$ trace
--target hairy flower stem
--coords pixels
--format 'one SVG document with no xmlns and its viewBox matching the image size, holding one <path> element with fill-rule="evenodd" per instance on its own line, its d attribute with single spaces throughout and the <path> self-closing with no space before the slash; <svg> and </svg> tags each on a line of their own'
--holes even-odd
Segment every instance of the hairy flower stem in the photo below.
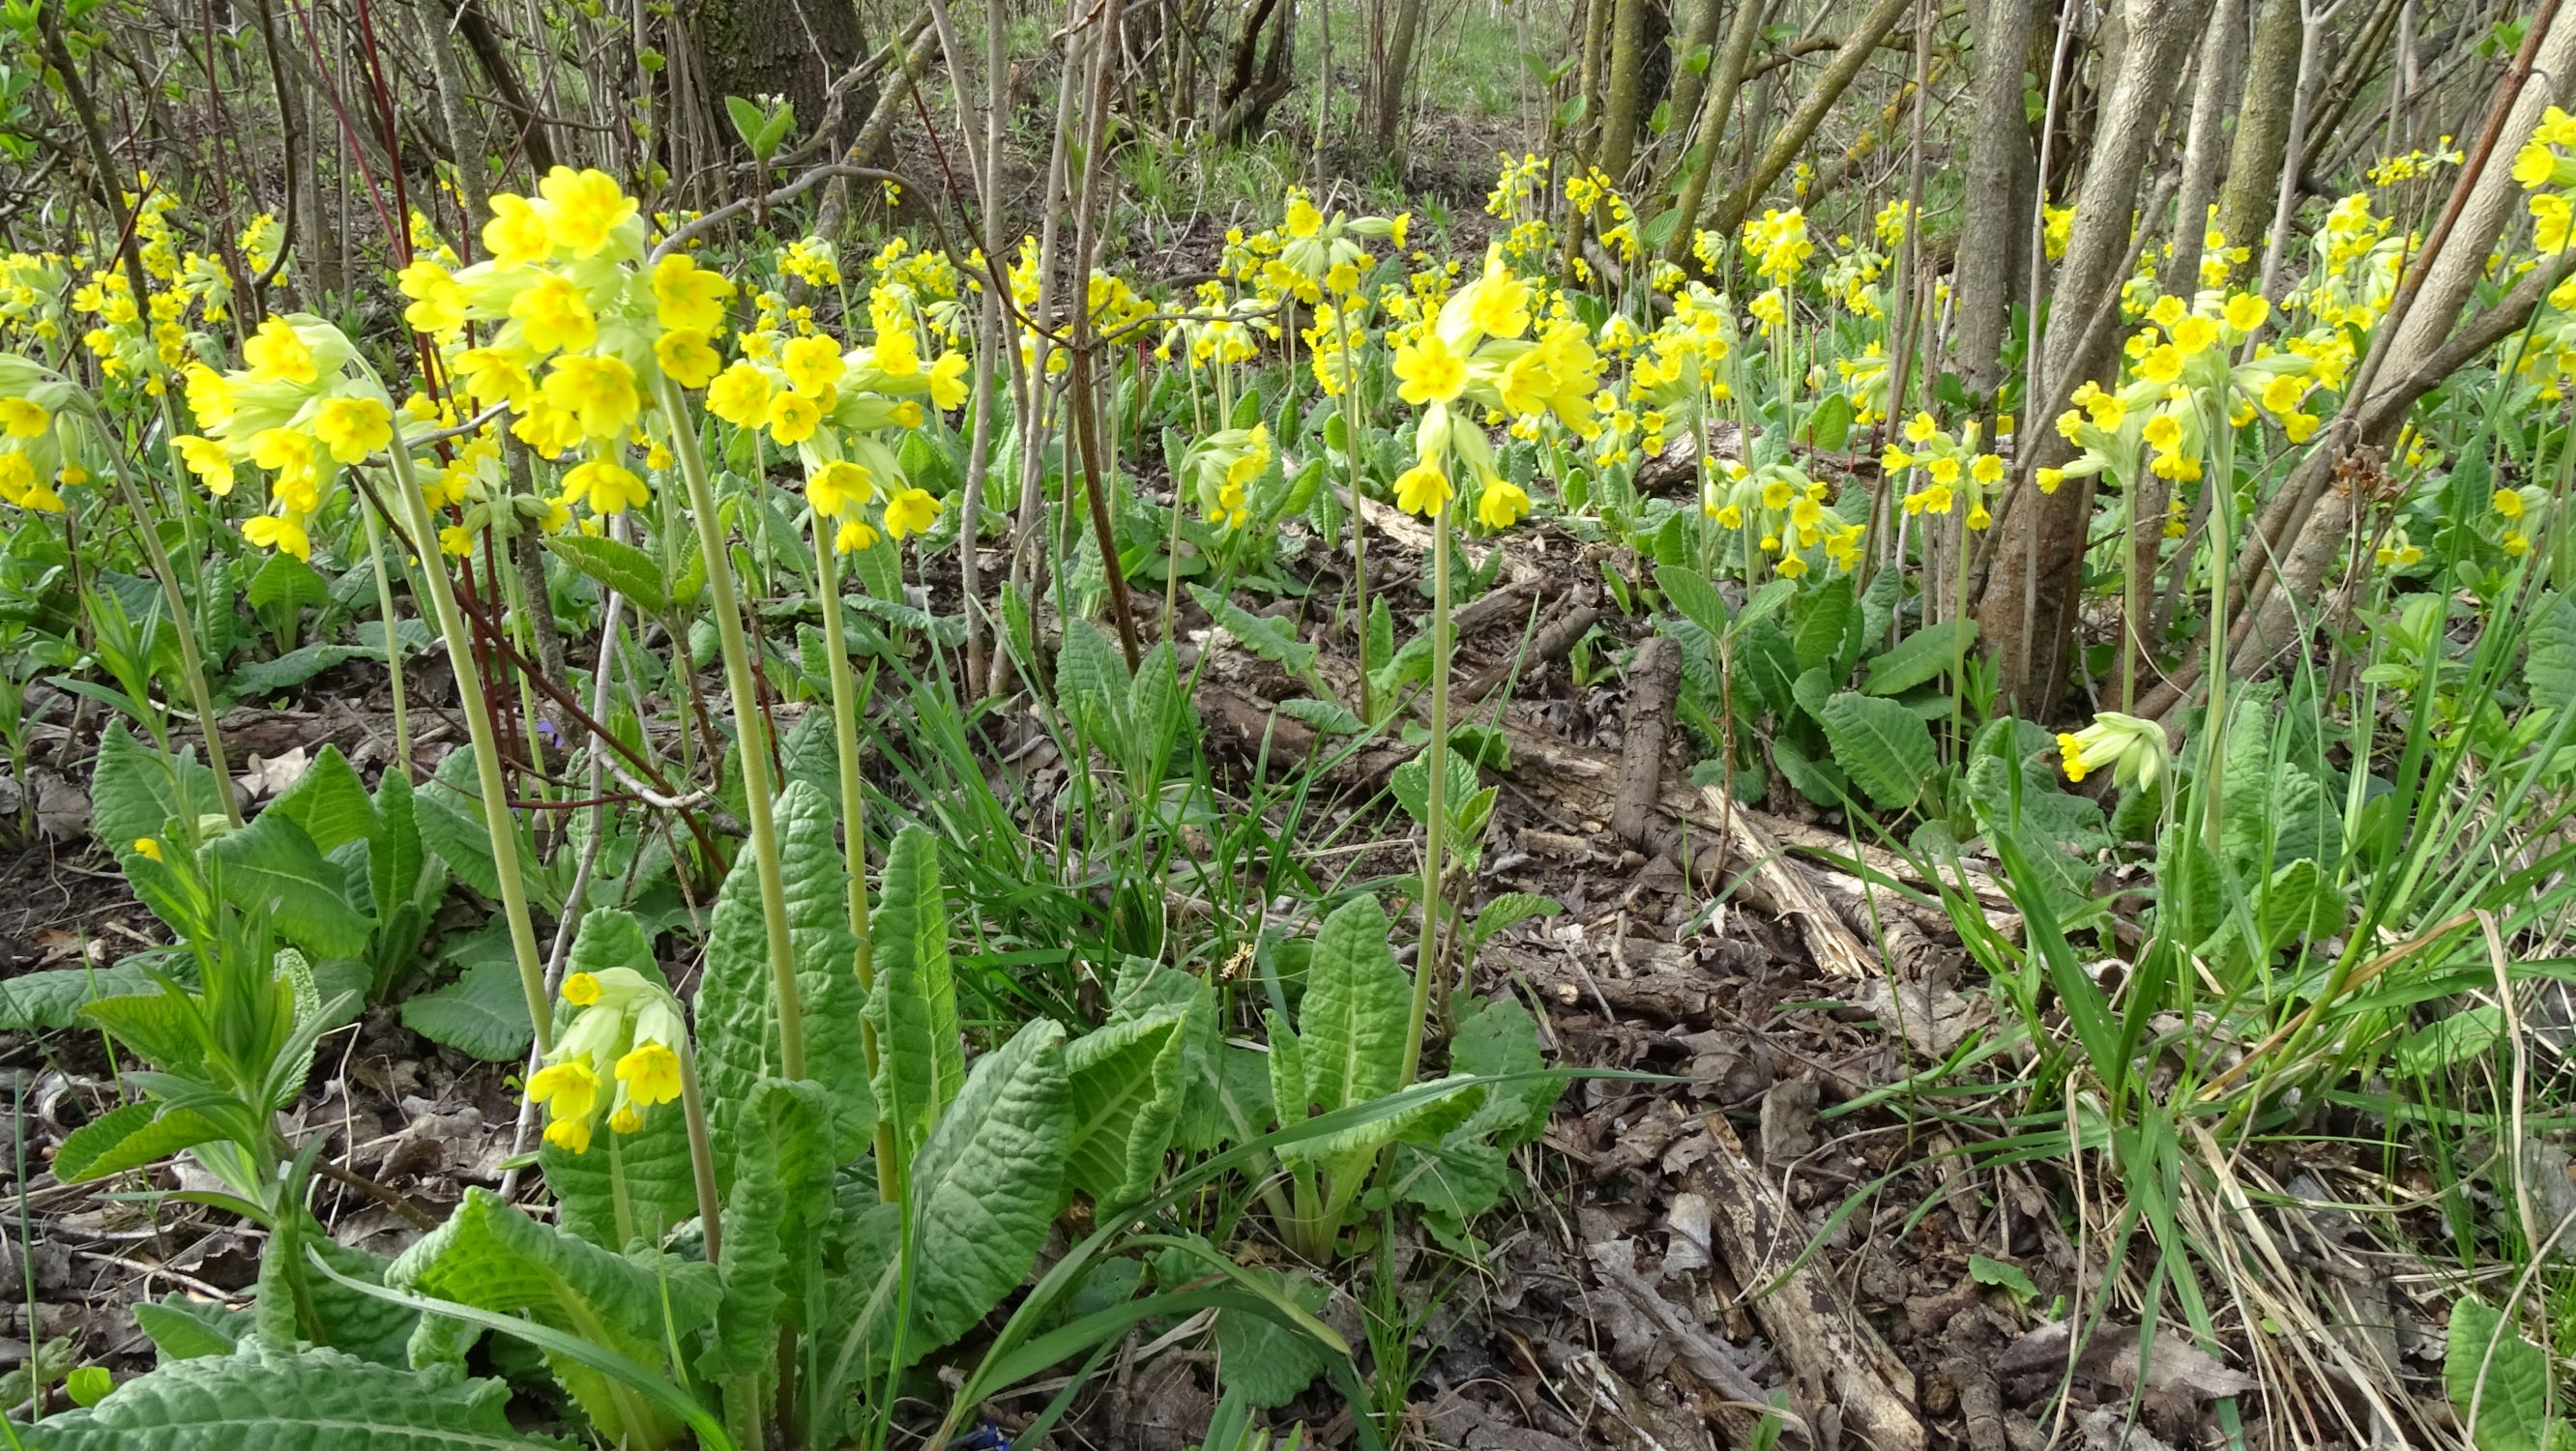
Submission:
<svg viewBox="0 0 2576 1451">
<path fill-rule="evenodd" d="M 794 1080 L 806 1078 L 800 991 L 796 980 L 773 807 L 769 753 L 761 737 L 761 715 L 740 613 L 711 482 L 683 394 L 666 376 L 656 382 L 657 397 L 670 425 L 672 446 L 689 494 L 689 507 L 708 568 L 708 588 L 736 720 L 737 746 L 744 773 L 745 805 L 763 907 L 779 1028 L 781 1076 Z"/>
<path fill-rule="evenodd" d="M 1357 452 L 1360 445 L 1358 371 L 1351 352 L 1347 315 L 1353 299 L 1347 298 L 1335 309 L 1337 340 L 1336 363 L 1346 397 L 1340 402 L 1344 436 L 1343 451 L 1348 474 L 1354 574 L 1357 662 L 1362 721 L 1370 725 L 1377 723 L 1369 656 L 1370 631 L 1365 517 L 1363 513 L 1362 474 Z"/>
<path fill-rule="evenodd" d="M 364 520 L 370 562 L 375 581 L 383 633 L 385 661 L 389 672 L 392 718 L 398 768 L 409 778 L 413 767 L 406 698 L 406 685 L 396 624 L 395 602 L 382 542 L 382 523 L 371 501 L 361 501 L 360 512 Z"/>
<path fill-rule="evenodd" d="M 236 829 L 243 825 L 195 632 L 179 582 L 122 448 L 106 447 L 120 490 L 145 549 L 147 560 L 167 606 L 181 655 L 181 666 L 206 747 L 208 766 L 217 778 L 222 807 L 229 824 Z M 75 405 L 105 441 L 115 438 L 95 400 L 85 391 L 74 392 Z"/>
<path fill-rule="evenodd" d="M 1446 832 L 1445 784 L 1450 695 L 1450 502 L 1444 498 L 1433 522 L 1434 604 L 1432 621 L 1430 738 L 1423 757 L 1427 770 L 1426 801 L 1426 844 L 1422 889 L 1423 921 L 1415 965 L 1412 1003 L 1399 1088 L 1418 1080 L 1430 1006 L 1431 985 L 1438 970 L 1442 871 Z"/>
<path fill-rule="evenodd" d="M 859 693 L 845 645 L 835 546 L 828 517 L 817 510 L 814 525 L 818 589 L 822 597 L 825 647 L 829 676 L 848 869 L 848 913 L 856 944 L 854 971 L 862 992 L 873 992 L 874 980 L 868 887 L 864 799 L 858 744 Z M 881 1201 L 892 1201 L 897 1193 L 891 1121 L 881 1115 L 877 1121 L 875 1160 Z M 879 1050 L 874 1024 L 862 1019 L 861 1034 L 865 1061 L 872 1078 L 877 1070 Z"/>
<path fill-rule="evenodd" d="M 708 1118 L 696 1068 L 694 1044 L 685 1044 L 680 1054 L 681 1100 L 706 1261 L 711 1265 L 720 1262 L 721 1214 Z"/>
<path fill-rule="evenodd" d="M 386 398 L 398 426 L 386 451 L 397 488 L 411 517 L 411 533 L 422 555 L 416 581 L 425 584 L 440 636 L 446 643 L 475 760 L 486 828 L 522 988 L 530 1012 L 536 1050 L 541 1056 L 553 1048 L 551 1003 L 520 864 L 517 838 L 496 738 L 491 704 L 473 659 L 472 639 L 445 570 L 437 558 L 438 525 L 415 477 L 399 424 L 403 414 Z"/>
</svg>

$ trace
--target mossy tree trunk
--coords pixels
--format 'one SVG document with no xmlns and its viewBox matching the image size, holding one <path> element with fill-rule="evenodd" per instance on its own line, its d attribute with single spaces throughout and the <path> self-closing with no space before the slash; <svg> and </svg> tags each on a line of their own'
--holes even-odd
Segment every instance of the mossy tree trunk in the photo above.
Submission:
<svg viewBox="0 0 2576 1451">
<path fill-rule="evenodd" d="M 826 120 L 831 82 L 867 57 L 866 37 L 853 0 L 688 0 L 681 13 L 696 56 L 711 115 L 724 115 L 724 96 L 781 97 L 796 107 L 796 137 L 807 137 Z M 869 112 L 869 96 L 844 97 L 834 135 L 835 150 L 849 143 Z"/>
</svg>

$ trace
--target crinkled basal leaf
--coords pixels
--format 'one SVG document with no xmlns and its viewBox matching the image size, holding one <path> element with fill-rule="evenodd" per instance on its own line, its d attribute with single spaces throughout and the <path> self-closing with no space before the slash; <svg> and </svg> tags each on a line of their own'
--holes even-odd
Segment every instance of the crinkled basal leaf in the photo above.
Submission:
<svg viewBox="0 0 2576 1451">
<path fill-rule="evenodd" d="M 231 1354 L 249 1333 L 251 1317 L 248 1312 L 172 1294 L 159 1301 L 139 1302 L 132 1307 L 138 1327 L 152 1340 L 162 1364 L 185 1359 Z"/>
<path fill-rule="evenodd" d="M 717 1292 L 712 1269 L 701 1262 L 622 1256 L 535 1220 L 479 1187 L 472 1187 L 444 1224 L 408 1249 L 385 1274 L 386 1285 L 497 1312 L 517 1312 L 649 1366 L 665 1360 L 669 1327 L 685 1333 L 704 1325 L 713 1313 Z M 547 1365 L 610 1443 L 627 1436 L 638 1446 L 666 1445 L 681 1428 L 669 1413 L 590 1366 L 549 1354 Z M 440 1349 L 457 1348 L 452 1337 L 436 1337 Z"/>
<path fill-rule="evenodd" d="M 100 1404 L 13 1429 L 16 1439 L 29 1451 L 429 1451 L 526 1451 L 565 1444 L 518 1433 L 505 1413 L 510 1391 L 502 1382 L 394 1369 L 331 1350 L 285 1351 L 253 1342 L 232 1353 L 176 1360 L 120 1386 Z"/>
<path fill-rule="evenodd" d="M 1167 640 L 1147 651 L 1130 685 L 1128 708 L 1131 754 L 1126 764 L 1131 774 L 1148 781 L 1159 781 L 1168 764 L 1171 753 L 1194 717 L 1180 683 L 1175 650 Z"/>
<path fill-rule="evenodd" d="M 1266 1409 L 1283 1405 L 1304 1391 L 1329 1364 L 1327 1352 L 1306 1334 L 1249 1309 L 1225 1307 L 1218 1310 L 1215 1321 L 1219 1384 L 1230 1394 L 1239 1395 L 1248 1405 Z M 1280 1293 L 1310 1312 L 1320 1312 L 1330 1299 L 1330 1287 L 1311 1278 L 1254 1267 L 1248 1273 L 1272 1281 Z"/>
<path fill-rule="evenodd" d="M 200 858 L 225 899 L 247 911 L 269 910 L 278 935 L 320 957 L 353 957 L 365 950 L 374 922 L 350 902 L 347 872 L 325 859 L 305 830 L 284 814 L 262 813 L 241 830 L 220 835 L 204 847 Z"/>
<path fill-rule="evenodd" d="M 1869 661 L 1864 691 L 1871 696 L 1892 697 L 1933 680 L 1952 669 L 1976 638 L 1976 621 L 1962 617 L 1941 621 L 1909 635 L 1897 646 Z"/>
<path fill-rule="evenodd" d="M 1445 1090 L 1369 1121 L 1280 1147 L 1281 1161 L 1291 1164 L 1324 1164 L 1333 1172 L 1365 1172 L 1368 1158 L 1390 1142 L 1434 1143 L 1466 1122 L 1485 1103 L 1486 1089 L 1463 1075 L 1450 1075 L 1425 1086 L 1447 1085 Z"/>
<path fill-rule="evenodd" d="M 534 1036 L 526 996 L 514 956 L 478 956 L 467 962 L 456 981 L 406 998 L 398 1011 L 403 1025 L 433 1041 L 486 1062 L 513 1062 L 523 1059 Z"/>
<path fill-rule="evenodd" d="M 1896 702 L 1845 691 L 1829 697 L 1817 713 L 1837 762 L 1878 806 L 1890 810 L 1912 808 L 1937 772 L 1938 760 L 1930 732 L 1924 722 Z"/>
<path fill-rule="evenodd" d="M 298 779 L 279 794 L 261 815 L 283 815 L 301 827 L 318 851 L 327 854 L 348 842 L 372 840 L 380 828 L 375 807 L 355 770 L 335 745 L 325 745 Z"/>
<path fill-rule="evenodd" d="M 420 1316 L 413 1310 L 359 1293 L 314 1272 L 298 1257 L 298 1284 L 286 1284 L 274 1241 L 264 1256 L 252 1323 L 267 1323 L 268 1312 L 282 1310 L 277 1319 L 294 1326 L 297 1337 L 383 1365 L 401 1367 L 407 1363 L 407 1346 L 419 1327 Z M 318 1222 L 308 1219 L 296 1241 L 296 1256 L 308 1247 L 319 1254 L 336 1273 L 380 1285 L 392 1261 L 370 1252 L 337 1244 Z"/>
<path fill-rule="evenodd" d="M 1460 1016 L 1449 1043 L 1450 1067 L 1456 1073 L 1493 1077 L 1531 1073 L 1544 1069 L 1537 1023 L 1520 1001 L 1508 994 L 1499 994 L 1475 1005 Z M 1544 1131 L 1548 1116 L 1563 1088 L 1560 1080 L 1529 1078 L 1490 1087 L 1484 1104 L 1458 1134 L 1489 1138 L 1503 1150 L 1536 1140 Z"/>
<path fill-rule="evenodd" d="M 871 938 L 877 985 L 867 1010 L 877 1036 L 876 1102 L 892 1130 L 896 1162 L 906 1172 L 943 1110 L 957 1095 L 965 1077 L 943 890 L 938 872 L 936 840 L 919 826 L 905 826 L 891 843 L 872 920 Z"/>
<path fill-rule="evenodd" d="M 1315 645 L 1297 640 L 1294 625 L 1288 620 L 1255 615 L 1230 598 L 1195 583 L 1189 587 L 1192 595 L 1219 625 L 1242 646 L 1263 658 L 1302 675 L 1311 668 L 1319 650 Z"/>
<path fill-rule="evenodd" d="M 195 984 L 194 965 L 186 953 L 172 949 L 148 949 L 101 969 L 78 968 L 48 969 L 0 981 L 0 1031 L 68 1028 L 77 1023 L 86 1005 L 105 998 L 155 992 L 159 986 L 146 964 L 188 986 Z"/>
<path fill-rule="evenodd" d="M 716 1335 L 700 1371 L 716 1378 L 752 1371 L 774 1373 L 778 1326 L 808 1330 L 832 1320 L 824 1289 L 825 1269 L 847 1236 L 828 1143 L 828 1099 L 818 1084 L 771 1079 L 760 1086 L 747 1121 L 759 1131 L 744 1135 L 723 1217 L 725 1232 Z"/>
<path fill-rule="evenodd" d="M 1136 1201 L 1151 1189 L 1169 1144 L 1180 1104 L 1184 1010 L 1168 1008 L 1146 1017 L 1114 1023 L 1068 1044 L 1064 1053 L 1074 1106 L 1066 1178 L 1104 1207 Z"/>
<path fill-rule="evenodd" d="M 1394 1090 L 1401 1078 L 1411 990 L 1393 955 L 1387 918 L 1374 895 L 1361 895 L 1331 914 L 1320 927 L 1310 962 L 1308 989 L 1299 1010 L 1298 1039 L 1308 1102 L 1324 1112 L 1371 1100 Z M 1282 1103 L 1283 1119 L 1303 1117 Z"/>
<path fill-rule="evenodd" d="M 696 1215 L 695 1189 L 683 1112 L 676 1102 L 648 1113 L 635 1134 L 598 1133 L 587 1153 L 575 1154 L 549 1143 L 540 1148 L 540 1165 L 558 1203 L 558 1222 L 595 1244 L 622 1250 L 638 1235 L 658 1244 L 670 1228 Z M 624 910 L 606 909 L 585 915 L 568 958 L 568 971 L 597 973 L 627 967 L 659 985 L 663 980 L 642 924 Z M 511 986 L 516 991 L 515 966 L 511 968 Z M 625 1220 L 620 1223 L 621 1186 Z"/>
<path fill-rule="evenodd" d="M 1128 958 L 1119 971 L 1113 989 L 1111 1022 L 1131 1021 L 1171 1008 L 1184 1014 L 1179 1070 L 1183 1087 L 1173 1135 L 1176 1147 L 1199 1151 L 1212 1148 L 1234 1129 L 1226 1114 L 1218 1074 L 1222 1038 L 1217 1030 L 1215 992 L 1196 975 L 1148 959 Z"/>
<path fill-rule="evenodd" d="M 1077 616 L 1066 620 L 1057 662 L 1057 699 L 1085 745 L 1124 765 L 1130 756 L 1131 726 L 1129 718 L 1130 679 L 1122 656 L 1094 624 Z"/>
<path fill-rule="evenodd" d="M 2532 617 L 2526 636 L 2529 650 L 2524 673 L 2530 697 L 2536 701 L 2564 703 L 2576 699 L 2576 593 L 2552 592 Z"/>
<path fill-rule="evenodd" d="M 2473 1434 L 2477 1451 L 2541 1451 L 2567 1440 L 2567 1429 L 2548 1418 L 2550 1364 L 2543 1352 L 2481 1300 L 2465 1293 L 2454 1303 L 2444 1364 L 2445 1381 L 2455 1412 L 2465 1427 L 2474 1399 L 2477 1413 Z"/>
<path fill-rule="evenodd" d="M 855 974 L 856 941 L 848 926 L 846 863 L 836 839 L 832 807 L 821 792 L 796 781 L 777 798 L 778 848 L 806 1050 L 805 1073 L 832 1094 L 834 1149 L 842 1163 L 862 1153 L 873 1133 L 875 1115 L 861 1034 L 862 995 Z M 754 1089 L 763 1079 L 782 1076 L 777 1009 L 756 855 L 746 851 L 731 870 L 714 904 L 705 971 L 696 1000 L 700 1072 L 707 1098 L 720 1173 L 730 1174 L 735 1136 Z"/>
<path fill-rule="evenodd" d="M 910 1189 L 917 1246 L 912 1258 L 914 1327 L 905 1339 L 908 1362 L 953 1343 L 1025 1279 L 1051 1223 L 1073 1124 L 1072 1094 L 1066 1070 L 1061 1025 L 1042 1019 L 1026 1025 L 1004 1046 L 980 1059 L 916 1160 Z"/>
<path fill-rule="evenodd" d="M 1454 1132 L 1434 1146 L 1399 1144 L 1383 1177 L 1383 1190 L 1369 1196 L 1373 1207 L 1392 1199 L 1418 1206 L 1446 1236 L 1462 1236 L 1469 1225 L 1499 1204 L 1506 1181 L 1507 1157 L 1503 1150 L 1462 1129 Z"/>
<path fill-rule="evenodd" d="M 172 927 L 187 930 L 193 910 L 174 868 L 135 849 L 137 840 L 164 838 L 173 820 L 191 828 L 203 818 L 222 815 L 227 787 L 190 752 L 171 756 L 133 739 L 121 720 L 111 720 L 101 739 L 91 785 L 92 832 L 115 853 L 123 873 L 140 901 Z"/>
</svg>

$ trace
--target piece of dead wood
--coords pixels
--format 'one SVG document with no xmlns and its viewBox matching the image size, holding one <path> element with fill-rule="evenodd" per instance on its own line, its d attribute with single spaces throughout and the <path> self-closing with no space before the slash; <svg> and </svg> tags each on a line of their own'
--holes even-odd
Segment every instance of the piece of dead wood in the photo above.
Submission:
<svg viewBox="0 0 2576 1451">
<path fill-rule="evenodd" d="M 1732 1446 L 1750 1445 L 1763 1419 L 1773 1412 L 1769 1392 L 1738 1365 L 1725 1346 L 1711 1337 L 1643 1277 L 1634 1266 L 1634 1241 L 1622 1240 L 1589 1246 L 1587 1253 L 1601 1282 L 1635 1306 L 1653 1325 L 1678 1362 L 1722 1400 L 1709 1407 Z M 1802 1437 L 1806 1430 L 1802 1420 L 1793 1426 Z"/>
<path fill-rule="evenodd" d="M 1690 1190 L 1704 1195 L 1715 1210 L 1714 1239 L 1731 1274 L 1752 1296 L 1750 1310 L 1798 1381 L 1801 1407 L 1810 1414 L 1828 1404 L 1839 1406 L 1843 1424 L 1875 1451 L 1923 1451 L 1927 1432 L 1917 1413 L 1916 1378 L 1819 1265 L 1797 1265 L 1811 1232 L 1771 1179 L 1755 1166 L 1731 1124 L 1719 1113 L 1703 1119 L 1714 1148 L 1686 1176 Z"/>
<path fill-rule="evenodd" d="M 1612 813 L 1613 826 L 1620 840 L 1631 846 L 1643 846 L 1660 794 L 1664 756 L 1680 671 L 1681 655 L 1678 640 L 1658 634 L 1637 647 L 1625 676 L 1629 694 L 1623 728 L 1623 746 Z"/>
<path fill-rule="evenodd" d="M 2074 1358 L 2077 1372 L 2127 1391 L 2142 1390 L 2150 1405 L 2177 1408 L 2188 1404 L 2247 1394 L 2261 1387 L 2256 1379 L 2228 1367 L 2170 1327 L 2162 1328 L 2142 1355 L 2142 1334 L 2138 1326 L 2102 1325 Z M 2001 1375 L 2063 1370 L 2074 1331 L 2069 1320 L 2046 1322 L 2021 1337 L 1995 1358 L 1994 1369 Z"/>
<path fill-rule="evenodd" d="M 1874 954 L 1843 921 L 1806 869 L 1784 854 L 1759 821 L 1735 805 L 1715 786 L 1702 791 L 1710 810 L 1717 813 L 1734 860 L 1745 864 L 1746 878 L 1738 893 L 1796 928 L 1819 968 L 1841 976 L 1866 977 L 1873 975 Z"/>
<path fill-rule="evenodd" d="M 1546 666 L 1564 658 L 1599 619 L 1599 609 L 1589 604 L 1576 604 L 1541 629 L 1532 639 L 1528 650 L 1515 659 L 1507 659 L 1471 677 L 1457 692 L 1458 700 L 1467 705 L 1479 704 L 1510 681 L 1528 679 Z M 1464 629 L 1453 616 L 1453 629 Z"/>
</svg>

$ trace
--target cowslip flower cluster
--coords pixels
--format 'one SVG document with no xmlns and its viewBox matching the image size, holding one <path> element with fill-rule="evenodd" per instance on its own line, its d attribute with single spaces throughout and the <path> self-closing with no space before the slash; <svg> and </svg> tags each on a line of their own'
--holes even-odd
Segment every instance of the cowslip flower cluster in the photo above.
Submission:
<svg viewBox="0 0 2576 1451">
<path fill-rule="evenodd" d="M 881 537 L 899 540 L 929 528 L 938 518 L 941 502 L 924 490 L 908 486 L 888 434 L 924 425 L 930 408 L 948 412 L 964 404 L 969 393 L 967 359 L 952 350 L 924 362 L 919 328 L 903 295 L 891 290 L 871 296 L 872 344 L 849 348 L 827 334 L 812 332 L 756 349 L 747 335 L 743 355 L 709 380 L 705 402 L 711 414 L 742 429 L 764 433 L 774 445 L 792 452 L 805 470 L 807 500 L 820 521 L 831 521 L 834 550 L 846 553 L 872 548 Z"/>
<path fill-rule="evenodd" d="M 1267 426 L 1257 423 L 1247 428 L 1229 428 L 1206 435 L 1190 447 L 1183 459 L 1182 472 L 1204 512 L 1230 529 L 1240 529 L 1252 520 L 1248 488 L 1263 475 L 1275 454 Z"/>
<path fill-rule="evenodd" d="M 2093 772 L 2109 769 L 2121 788 L 2140 790 L 2151 788 L 2162 774 L 2166 764 L 2167 741 L 2163 727 L 2155 722 L 2108 710 L 2097 715 L 2093 723 L 2077 732 L 2057 734 L 2062 768 L 2069 782 L 2080 782 Z"/>
<path fill-rule="evenodd" d="M 1462 469 L 1477 488 L 1476 514 L 1489 528 L 1505 528 L 1530 508 L 1526 490 L 1499 475 L 1490 444 L 1475 419 L 1457 416 L 1466 402 L 1478 403 L 1506 420 L 1551 414 L 1568 429 L 1585 430 L 1593 423 L 1593 395 L 1603 367 L 1580 321 L 1559 316 L 1532 337 L 1533 288 L 1510 271 L 1496 243 L 1489 247 L 1484 271 L 1474 282 L 1450 295 L 1427 326 L 1416 324 L 1393 358 L 1400 400 L 1424 409 L 1415 433 L 1415 462 L 1395 480 L 1398 507 L 1425 516 L 1437 515 L 1453 498 L 1452 466 Z"/>
<path fill-rule="evenodd" d="M 1993 523 L 1988 500 L 2005 478 L 2005 466 L 1997 453 L 1979 450 L 1980 428 L 1973 420 L 1957 436 L 1942 428 L 1929 412 L 1918 412 L 1902 429 L 1902 443 L 1889 443 L 1882 456 L 1881 465 L 1890 481 L 1911 472 L 1914 484 L 1900 501 L 1906 514 L 1946 516 L 1959 511 L 1964 502 L 1966 528 L 1981 531 Z"/>
<path fill-rule="evenodd" d="M 2313 357 L 2257 344 L 2242 363 L 2235 358 L 2271 319 L 2272 307 L 2257 294 L 2207 291 L 2192 304 L 2171 296 L 2159 298 L 2147 312 L 2147 324 L 2125 344 L 2124 382 L 2114 390 L 2089 383 L 2078 389 L 2056 423 L 2061 436 L 2081 450 L 2077 459 L 2061 468 L 2042 468 L 2036 482 L 2050 492 L 2068 478 L 2099 475 L 2125 487 L 2146 470 L 2159 478 L 2179 482 L 2198 480 L 2211 430 L 2236 428 L 2268 416 L 2293 444 L 2308 440 L 2322 421 L 2308 407 L 2321 383 Z"/>
<path fill-rule="evenodd" d="M 1865 521 L 1846 520 L 1833 506 L 1827 484 L 1811 478 L 1793 462 L 1782 459 L 1754 466 L 1731 460 L 1715 466 L 1713 478 L 1702 487 L 1702 511 L 1717 527 L 1751 535 L 1777 575 L 1795 580 L 1809 574 L 1815 557 L 1842 571 L 1857 568 L 1867 530 Z"/>
<path fill-rule="evenodd" d="M 201 432 L 175 436 L 172 442 L 184 465 L 210 493 L 223 498 L 234 492 L 241 464 L 267 475 L 267 509 L 238 525 L 244 538 L 257 547 L 310 558 L 313 522 L 341 470 L 387 447 L 394 438 L 391 409 L 381 390 L 351 373 L 358 350 L 336 326 L 312 314 L 267 317 L 243 346 L 244 368 L 225 374 L 195 363 L 184 374 L 187 403 Z"/>
<path fill-rule="evenodd" d="M 73 399 L 74 386 L 28 359 L 0 353 L 0 502 L 34 513 L 63 513 L 66 508 L 57 486 L 85 482 L 90 474 L 77 457 L 87 443 L 86 427 L 74 432 L 75 420 L 65 412 Z"/>
<path fill-rule="evenodd" d="M 646 1111 L 681 1097 L 688 1030 L 678 1005 L 667 990 L 629 967 L 569 974 L 562 987 L 562 1000 L 575 1011 L 570 1025 L 526 1084 L 527 1099 L 547 1110 L 546 1142 L 578 1155 L 590 1148 L 603 1105 L 611 1131 L 630 1135 L 643 1127 Z"/>
</svg>

